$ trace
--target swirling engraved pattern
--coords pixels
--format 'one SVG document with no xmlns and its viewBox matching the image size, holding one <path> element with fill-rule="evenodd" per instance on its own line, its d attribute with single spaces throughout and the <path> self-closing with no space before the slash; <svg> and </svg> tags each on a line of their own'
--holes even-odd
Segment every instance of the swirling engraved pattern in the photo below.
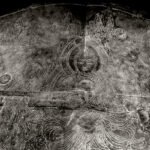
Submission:
<svg viewBox="0 0 150 150">
<path fill-rule="evenodd" d="M 52 142 L 62 141 L 63 139 L 63 133 L 64 135 L 63 126 L 62 128 L 63 124 L 61 124 L 60 120 L 52 119 L 48 119 L 50 120 L 46 120 L 43 125 L 43 133 L 47 140 L 51 141 Z"/>
<path fill-rule="evenodd" d="M 110 150 L 112 149 L 116 149 L 120 150 L 121 149 L 128 148 L 129 146 L 134 147 L 135 145 L 135 141 L 141 145 L 141 148 L 139 146 L 139 149 L 145 148 L 145 144 L 140 142 L 140 140 L 144 141 L 144 139 L 143 138 L 139 139 L 135 139 L 136 129 L 136 127 L 134 123 L 132 123 L 132 119 L 128 116 L 127 120 L 123 120 L 117 123 L 112 121 L 113 120 L 109 120 L 109 116 L 105 118 L 103 114 L 100 114 L 96 112 L 90 112 L 84 111 L 86 112 L 82 112 L 82 115 L 77 117 L 75 123 L 72 124 L 72 126 L 71 131 L 67 132 L 65 140 L 67 150 L 72 149 L 85 149 L 85 150 L 89 148 L 90 149 L 97 147 L 97 149 L 106 149 Z M 120 116 L 117 113 L 118 117 L 114 117 L 114 121 Z"/>
<path fill-rule="evenodd" d="M 93 6 L 88 6 L 86 10 L 86 16 L 82 16 L 77 10 L 81 9 L 83 11 L 84 6 L 47 5 L 30 8 L 0 19 L 0 55 L 0 136 L 0 150 L 150 150 L 150 109 L 149 101 L 150 93 L 150 68 L 149 70 L 150 61 L 149 57 L 150 39 L 150 31 L 149 26 L 150 22 L 142 18 L 118 10 L 114 8 L 104 8 Z"/>
</svg>

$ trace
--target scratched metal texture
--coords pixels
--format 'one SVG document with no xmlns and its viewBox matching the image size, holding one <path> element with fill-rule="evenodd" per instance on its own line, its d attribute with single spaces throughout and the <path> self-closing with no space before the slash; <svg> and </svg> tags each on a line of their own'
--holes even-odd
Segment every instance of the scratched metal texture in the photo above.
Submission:
<svg viewBox="0 0 150 150">
<path fill-rule="evenodd" d="M 150 136 L 150 71 L 150 23 L 149 19 L 143 17 L 141 13 L 134 13 L 131 11 L 116 7 L 108 7 L 104 5 L 82 5 L 76 4 L 72 5 L 66 4 L 50 4 L 48 5 L 32 6 L 4 16 L 0 16 L 0 150 L 150 150 Z"/>
</svg>

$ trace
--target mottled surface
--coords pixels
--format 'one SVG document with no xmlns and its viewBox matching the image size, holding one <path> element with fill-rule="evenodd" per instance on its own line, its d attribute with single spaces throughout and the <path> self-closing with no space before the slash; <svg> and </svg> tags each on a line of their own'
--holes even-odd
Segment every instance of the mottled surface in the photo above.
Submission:
<svg viewBox="0 0 150 150">
<path fill-rule="evenodd" d="M 129 14 L 113 8 L 104 8 L 96 6 L 87 6 L 87 8 L 78 5 L 66 6 L 47 5 L 45 6 L 31 7 L 21 11 L 0 18 L 0 103 L 0 150 L 150 150 L 150 102 L 150 21 L 139 15 Z"/>
</svg>

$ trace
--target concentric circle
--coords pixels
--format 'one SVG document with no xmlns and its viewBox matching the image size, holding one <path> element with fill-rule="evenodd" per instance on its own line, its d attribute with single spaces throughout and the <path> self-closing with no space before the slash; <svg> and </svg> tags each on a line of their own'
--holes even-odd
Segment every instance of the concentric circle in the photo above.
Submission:
<svg viewBox="0 0 150 150">
<path fill-rule="evenodd" d="M 96 50 L 91 46 L 86 44 L 86 45 L 83 44 L 84 42 L 82 38 L 80 37 L 78 37 L 73 40 L 75 41 L 72 41 L 65 46 L 63 52 L 61 56 L 61 63 L 64 70 L 67 74 L 78 74 L 85 75 L 90 74 L 99 70 L 101 64 L 100 63 L 100 58 Z M 79 42 L 74 42 L 77 41 Z"/>
</svg>

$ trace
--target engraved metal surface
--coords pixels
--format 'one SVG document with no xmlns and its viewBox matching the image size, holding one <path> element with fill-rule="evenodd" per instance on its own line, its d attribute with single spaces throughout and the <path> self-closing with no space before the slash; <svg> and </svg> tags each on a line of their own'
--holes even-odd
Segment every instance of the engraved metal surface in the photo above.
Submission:
<svg viewBox="0 0 150 150">
<path fill-rule="evenodd" d="M 34 7 L 30 7 L 12 14 L 0 17 L 0 118 L 0 150 L 150 150 L 150 105 L 149 101 L 150 95 L 150 21 L 142 16 L 142 14 L 137 14 L 113 7 L 101 6 L 69 5 L 61 4 L 59 5 L 52 4 Z"/>
</svg>

